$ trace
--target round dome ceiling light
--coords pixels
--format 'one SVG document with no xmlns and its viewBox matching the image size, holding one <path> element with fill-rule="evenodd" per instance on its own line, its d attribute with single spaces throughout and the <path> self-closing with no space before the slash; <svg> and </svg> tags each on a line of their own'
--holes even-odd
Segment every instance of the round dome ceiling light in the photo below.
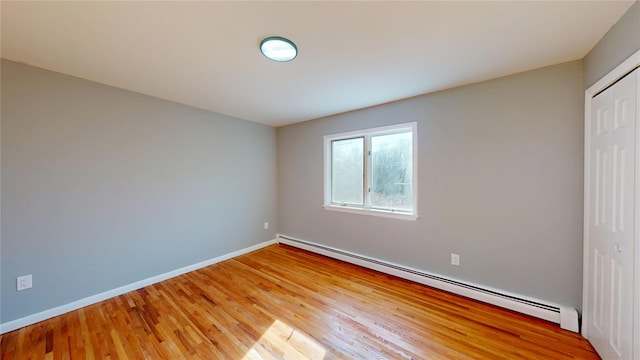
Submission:
<svg viewBox="0 0 640 360">
<path fill-rule="evenodd" d="M 260 50 L 264 56 L 274 61 L 281 62 L 287 62 L 293 60 L 297 55 L 297 48 L 295 44 L 291 41 L 282 37 L 272 36 L 264 39 L 260 42 Z"/>
</svg>

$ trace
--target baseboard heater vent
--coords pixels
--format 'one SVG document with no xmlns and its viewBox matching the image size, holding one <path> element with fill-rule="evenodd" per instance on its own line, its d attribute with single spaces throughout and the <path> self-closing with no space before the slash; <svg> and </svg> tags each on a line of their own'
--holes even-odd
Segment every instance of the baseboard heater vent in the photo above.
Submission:
<svg viewBox="0 0 640 360">
<path fill-rule="evenodd" d="M 560 324 L 561 328 L 575 332 L 579 332 L 578 312 L 573 308 L 550 304 L 516 295 L 451 279 L 441 276 L 383 261 L 342 250 L 279 234 L 277 238 L 279 243 L 285 244 L 378 271 L 456 294 L 505 308 Z"/>
</svg>

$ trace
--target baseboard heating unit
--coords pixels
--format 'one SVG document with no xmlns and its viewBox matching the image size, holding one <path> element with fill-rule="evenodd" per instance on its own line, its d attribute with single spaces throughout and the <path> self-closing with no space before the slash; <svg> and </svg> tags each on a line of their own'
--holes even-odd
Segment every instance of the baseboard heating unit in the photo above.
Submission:
<svg viewBox="0 0 640 360">
<path fill-rule="evenodd" d="M 578 312 L 574 308 L 551 304 L 522 296 L 498 290 L 471 284 L 399 265 L 338 249 L 279 234 L 277 238 L 278 242 L 284 244 L 319 254 L 391 275 L 452 293 L 494 305 L 559 324 L 561 328 L 575 332 L 579 332 L 579 325 Z"/>
</svg>

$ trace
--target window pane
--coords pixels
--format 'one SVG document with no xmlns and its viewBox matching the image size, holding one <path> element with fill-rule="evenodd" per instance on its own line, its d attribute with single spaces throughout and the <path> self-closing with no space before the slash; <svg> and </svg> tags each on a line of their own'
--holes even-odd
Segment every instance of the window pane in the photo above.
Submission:
<svg viewBox="0 0 640 360">
<path fill-rule="evenodd" d="M 371 170 L 372 174 L 371 185 L 371 206 L 376 208 L 401 210 L 402 211 L 412 211 L 412 133 L 410 132 L 392 134 L 376 136 L 372 136 L 371 141 Z"/>
<path fill-rule="evenodd" d="M 332 141 L 332 168 L 331 172 L 332 178 L 332 203 L 364 206 L 363 186 L 364 164 L 363 158 L 364 144 L 364 137 Z"/>
</svg>

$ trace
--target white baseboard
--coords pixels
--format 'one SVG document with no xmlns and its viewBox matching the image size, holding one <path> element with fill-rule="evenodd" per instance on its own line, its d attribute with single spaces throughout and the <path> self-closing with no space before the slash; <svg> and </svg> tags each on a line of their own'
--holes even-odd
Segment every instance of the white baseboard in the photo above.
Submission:
<svg viewBox="0 0 640 360">
<path fill-rule="evenodd" d="M 561 328 L 575 332 L 579 332 L 578 312 L 574 308 L 548 303 L 544 301 L 505 291 L 445 277 L 441 275 L 433 274 L 423 271 L 350 252 L 314 243 L 284 235 L 278 234 L 277 238 L 278 242 L 357 265 L 442 290 L 518 312 L 559 324 Z"/>
<path fill-rule="evenodd" d="M 52 318 L 74 310 L 76 310 L 123 294 L 132 291 L 187 273 L 217 263 L 254 251 L 267 246 L 277 243 L 277 239 L 274 239 L 242 249 L 217 257 L 171 271 L 123 286 L 94 295 L 60 306 L 4 323 L 0 324 L 0 334 L 8 332 Z"/>
</svg>

